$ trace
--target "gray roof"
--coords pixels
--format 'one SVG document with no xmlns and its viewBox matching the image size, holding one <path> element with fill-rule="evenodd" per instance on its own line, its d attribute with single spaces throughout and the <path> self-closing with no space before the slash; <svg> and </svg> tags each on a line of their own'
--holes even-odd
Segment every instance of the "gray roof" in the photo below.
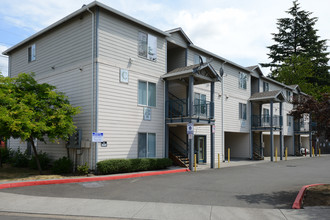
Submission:
<svg viewBox="0 0 330 220">
<path fill-rule="evenodd" d="M 254 66 L 245 67 L 248 69 L 251 71 L 252 71 L 259 67 L 258 65 L 254 65 Z"/>
<path fill-rule="evenodd" d="M 98 6 L 110 12 L 120 16 L 131 21 L 135 23 L 143 26 L 160 34 L 169 37 L 171 35 L 167 33 L 150 25 L 143 22 L 123 13 L 117 10 L 99 2 L 95 1 L 94 1 L 89 4 L 72 13 L 60 20 L 47 27 L 24 40 L 3 52 L 4 55 L 7 55 L 13 50 L 34 39 L 39 36 L 47 32 L 60 25 L 76 16 L 90 8 L 92 8 L 96 6 Z"/>
<path fill-rule="evenodd" d="M 163 75 L 162 78 L 166 79 L 169 78 L 175 79 L 188 77 L 190 75 L 195 74 L 196 77 L 199 77 L 203 80 L 198 83 L 202 83 L 206 81 L 205 80 L 219 81 L 222 79 L 221 78 L 211 65 L 212 64 L 206 63 L 202 64 L 197 64 L 183 67 L 177 68 Z"/>
<path fill-rule="evenodd" d="M 274 102 L 279 102 L 284 100 L 285 99 L 283 94 L 282 91 L 283 90 L 276 90 L 272 91 L 269 91 L 257 93 L 253 94 L 249 99 L 251 101 L 269 102 L 271 100 L 276 101 Z"/>
<path fill-rule="evenodd" d="M 189 43 L 189 44 L 193 44 L 191 40 L 189 38 L 185 33 L 181 27 L 180 27 L 166 31 L 167 33 L 171 34 L 176 32 L 180 32 Z"/>
</svg>

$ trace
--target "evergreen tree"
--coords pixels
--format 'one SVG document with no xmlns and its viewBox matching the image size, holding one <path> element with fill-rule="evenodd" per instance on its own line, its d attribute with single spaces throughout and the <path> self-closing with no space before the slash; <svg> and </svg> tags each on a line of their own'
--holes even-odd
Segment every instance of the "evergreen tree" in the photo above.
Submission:
<svg viewBox="0 0 330 220">
<path fill-rule="evenodd" d="M 305 82 L 321 88 L 321 90 L 329 92 L 330 78 L 328 62 L 329 61 L 327 49 L 326 40 L 320 40 L 317 31 L 314 27 L 318 19 L 315 17 L 311 17 L 312 12 L 305 11 L 300 9 L 299 4 L 297 0 L 293 2 L 293 6 L 286 12 L 292 17 L 286 18 L 280 18 L 277 23 L 278 33 L 273 33 L 273 39 L 276 43 L 268 47 L 270 50 L 269 57 L 272 61 L 269 63 L 264 63 L 260 66 L 266 67 L 270 67 L 271 69 L 270 77 L 285 83 L 283 79 L 283 73 L 280 73 L 285 65 L 289 64 L 289 66 L 295 65 L 299 65 L 299 62 L 287 62 L 294 56 L 293 61 L 300 57 L 308 60 L 312 65 L 312 75 L 305 77 Z M 287 71 L 287 67 L 283 69 Z M 278 75 L 282 75 L 280 79 Z M 294 73 L 299 75 L 299 72 Z M 298 68 L 292 67 L 295 69 L 300 69 Z"/>
</svg>

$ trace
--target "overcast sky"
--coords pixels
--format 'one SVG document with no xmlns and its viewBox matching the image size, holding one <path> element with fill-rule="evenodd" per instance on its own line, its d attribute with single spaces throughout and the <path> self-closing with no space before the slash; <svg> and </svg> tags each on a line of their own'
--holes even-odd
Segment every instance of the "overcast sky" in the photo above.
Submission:
<svg viewBox="0 0 330 220">
<path fill-rule="evenodd" d="M 176 0 L 99 0 L 103 3 L 164 31 L 178 27 L 182 27 L 194 44 L 243 66 L 249 66 L 265 62 L 269 62 L 267 54 L 269 51 L 266 47 L 273 44 L 271 33 L 277 32 L 276 23 L 278 18 L 289 17 L 285 12 L 292 6 L 292 0 Z M 91 1 L 79 0 L 1 0 L 0 15 L 0 53 L 5 50 L 78 9 L 84 4 L 90 3 Z M 299 0 L 301 8 L 307 11 L 313 12 L 313 16 L 320 18 L 315 27 L 319 30 L 318 35 L 323 39 L 330 39 L 330 12 L 330 0 Z M 0 71 L 6 75 L 8 71 L 7 58 L 0 54 Z M 268 69 L 263 69 L 264 74 L 268 75 Z"/>
</svg>

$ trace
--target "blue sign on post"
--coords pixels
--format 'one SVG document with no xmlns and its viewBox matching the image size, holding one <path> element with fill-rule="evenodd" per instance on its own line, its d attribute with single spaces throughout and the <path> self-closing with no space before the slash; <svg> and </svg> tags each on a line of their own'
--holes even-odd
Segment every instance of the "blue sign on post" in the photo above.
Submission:
<svg viewBox="0 0 330 220">
<path fill-rule="evenodd" d="M 188 136 L 190 133 L 191 135 L 194 134 L 194 124 L 192 123 L 188 123 L 187 126 L 187 132 Z"/>
<path fill-rule="evenodd" d="M 103 142 L 103 133 L 99 133 L 93 132 L 92 135 L 92 142 Z"/>
</svg>

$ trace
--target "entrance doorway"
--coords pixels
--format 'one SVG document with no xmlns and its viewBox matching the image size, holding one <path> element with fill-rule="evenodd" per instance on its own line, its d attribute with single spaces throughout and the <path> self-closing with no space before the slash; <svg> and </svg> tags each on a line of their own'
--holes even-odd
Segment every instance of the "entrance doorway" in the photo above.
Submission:
<svg viewBox="0 0 330 220">
<path fill-rule="evenodd" d="M 194 146 L 195 154 L 197 154 L 197 163 L 206 163 L 206 136 L 195 135 L 194 140 Z"/>
</svg>

